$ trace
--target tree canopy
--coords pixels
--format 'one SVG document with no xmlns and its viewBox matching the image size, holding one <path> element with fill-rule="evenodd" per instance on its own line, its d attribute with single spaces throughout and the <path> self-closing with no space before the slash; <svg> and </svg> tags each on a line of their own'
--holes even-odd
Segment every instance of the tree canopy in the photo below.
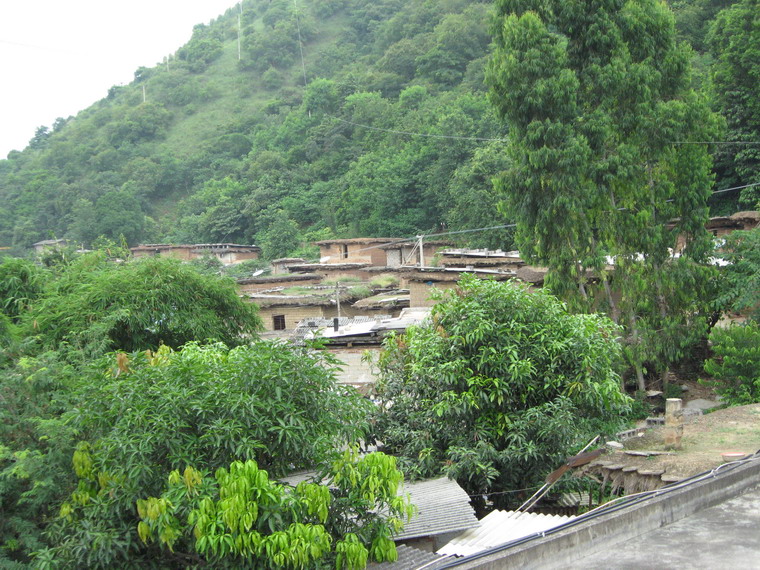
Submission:
<svg viewBox="0 0 760 570">
<path fill-rule="evenodd" d="M 102 251 L 77 258 L 62 268 L 60 276 L 51 282 L 46 293 L 29 311 L 26 324 L 40 340 L 43 346 L 55 347 L 63 341 L 78 346 L 100 346 L 102 350 L 127 350 L 156 349 L 161 344 L 177 347 L 194 340 L 218 340 L 234 346 L 254 338 L 261 325 L 256 306 L 240 299 L 234 281 L 216 276 L 204 275 L 191 266 L 169 258 L 148 258 L 125 262 L 108 260 Z"/>
<path fill-rule="evenodd" d="M 264 341 L 231 349 L 221 344 L 206 345 L 190 344 L 175 352 L 164 346 L 156 352 L 109 355 L 75 384 L 75 404 L 62 418 L 80 442 L 70 451 L 78 483 L 70 493 L 49 533 L 52 549 L 42 557 L 76 567 L 105 568 L 138 563 L 160 565 L 159 560 L 178 562 L 169 549 L 165 553 L 138 540 L 135 501 L 161 495 L 170 472 L 191 466 L 206 475 L 237 462 L 252 461 L 276 478 L 294 470 L 328 466 L 340 448 L 358 441 L 367 431 L 368 403 L 349 387 L 336 385 L 334 376 L 335 362 L 322 352 Z M 272 532 L 286 529 L 286 506 L 277 504 L 271 521 L 260 520 Z M 383 529 L 378 527 L 361 540 L 369 547 Z M 262 517 L 268 507 L 262 498 Z M 310 522 L 296 517 L 292 522 Z"/>
<path fill-rule="evenodd" d="M 731 186 L 756 184 L 760 182 L 760 99 L 757 95 L 757 86 L 760 79 L 760 4 L 755 0 L 743 0 L 733 3 L 719 14 L 710 27 L 708 42 L 715 61 L 712 67 L 712 76 L 715 100 L 718 108 L 727 121 L 727 140 L 737 143 L 718 150 L 719 168 L 727 170 L 723 174 Z M 751 207 L 756 207 L 760 201 L 759 185 L 741 190 L 741 202 Z"/>
<path fill-rule="evenodd" d="M 628 398 L 623 394 L 616 366 L 621 355 L 617 327 L 603 315 L 571 315 L 558 299 L 543 291 L 533 291 L 516 282 L 496 282 L 467 277 L 460 282 L 460 290 L 447 292 L 433 308 L 432 323 L 388 340 L 380 364 L 381 376 L 377 386 L 380 408 L 377 421 L 378 436 L 392 453 L 400 455 L 406 473 L 420 478 L 446 472 L 473 494 L 529 488 L 562 463 L 563 459 L 606 422 L 613 427 L 627 408 Z M 497 504 L 508 504 L 516 498 L 496 495 Z"/>
<path fill-rule="evenodd" d="M 712 189 L 711 158 L 703 142 L 715 138 L 718 124 L 705 99 L 690 88 L 689 47 L 677 41 L 673 18 L 666 5 L 655 0 L 578 3 L 501 0 L 497 2 L 496 48 L 487 72 L 491 100 L 511 129 L 508 150 L 512 163 L 498 181 L 508 212 L 517 222 L 517 243 L 524 256 L 551 269 L 546 284 L 581 311 L 602 304 L 616 322 L 624 323 L 631 335 L 629 357 L 638 370 L 642 389 L 641 369 L 643 360 L 672 361 L 692 338 L 679 337 L 677 332 L 706 328 L 706 301 L 700 285 L 709 280 L 709 268 L 702 266 L 712 246 L 704 227 L 708 214 L 707 201 Z M 687 241 L 678 261 L 671 259 L 679 235 Z M 641 331 L 668 331 L 662 336 L 642 340 Z M 608 267 L 615 264 L 611 287 Z"/>
</svg>

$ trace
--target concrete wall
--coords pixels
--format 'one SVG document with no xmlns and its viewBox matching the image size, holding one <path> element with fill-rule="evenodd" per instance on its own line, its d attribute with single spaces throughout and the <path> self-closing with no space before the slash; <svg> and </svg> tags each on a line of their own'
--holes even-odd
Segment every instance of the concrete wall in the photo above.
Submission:
<svg viewBox="0 0 760 570">
<path fill-rule="evenodd" d="M 661 489 L 659 495 L 592 519 L 584 520 L 575 525 L 544 537 L 540 537 L 516 546 L 469 560 L 463 558 L 455 567 L 460 568 L 497 569 L 508 568 L 535 569 L 560 569 L 591 554 L 599 552 L 610 552 L 610 560 L 614 560 L 614 546 L 629 540 L 634 540 L 641 535 L 687 517 L 696 512 L 723 502 L 757 486 L 760 481 L 760 459 L 725 467 L 723 472 L 715 476 L 709 476 L 702 481 L 668 491 Z M 653 560 L 652 567 L 657 567 L 657 562 Z"/>
</svg>

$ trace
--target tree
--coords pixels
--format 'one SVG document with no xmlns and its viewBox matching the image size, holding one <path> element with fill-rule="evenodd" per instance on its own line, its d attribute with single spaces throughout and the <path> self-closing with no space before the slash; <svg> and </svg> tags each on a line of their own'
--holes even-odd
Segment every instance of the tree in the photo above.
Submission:
<svg viewBox="0 0 760 570">
<path fill-rule="evenodd" d="M 46 274 L 44 270 L 30 261 L 25 259 L 5 257 L 0 264 L 0 313 L 3 313 L 14 322 L 18 322 L 20 318 L 38 298 L 42 296 Z"/>
<path fill-rule="evenodd" d="M 545 291 L 534 291 L 516 282 L 501 283 L 464 276 L 457 291 L 448 291 L 433 308 L 432 322 L 386 341 L 380 363 L 381 374 L 377 387 L 380 409 L 377 421 L 378 438 L 384 442 L 390 452 L 401 456 L 402 468 L 407 475 L 423 477 L 445 472 L 454 478 L 472 495 L 532 487 L 607 421 L 612 428 L 627 408 L 628 399 L 621 391 L 615 364 L 621 352 L 615 324 L 602 315 L 570 315 L 563 304 Z M 517 497 L 496 494 L 492 500 L 501 505 L 513 503 Z"/>
<path fill-rule="evenodd" d="M 760 227 L 752 230 L 733 232 L 728 236 L 720 254 L 729 263 L 721 269 L 721 285 L 720 294 L 717 298 L 718 309 L 724 311 L 747 312 L 753 320 L 760 321 Z"/>
<path fill-rule="evenodd" d="M 760 3 L 756 0 L 742 0 L 721 11 L 711 25 L 708 42 L 715 60 L 712 69 L 714 96 L 718 108 L 726 119 L 728 128 L 727 140 L 738 143 L 719 150 L 719 164 L 727 171 L 723 173 L 728 186 L 760 183 L 760 147 L 757 143 L 760 138 L 760 99 L 757 95 L 757 86 L 760 79 Z M 742 190 L 740 201 L 753 207 L 760 201 L 760 192 L 756 186 Z"/>
<path fill-rule="evenodd" d="M 713 346 L 714 356 L 705 362 L 705 370 L 713 379 L 703 382 L 712 387 L 727 405 L 742 405 L 760 402 L 760 325 L 756 322 L 749 322 L 742 325 L 733 325 L 727 328 L 714 328 L 710 335 L 710 340 Z"/>
<path fill-rule="evenodd" d="M 82 440 L 73 454 L 73 464 L 80 483 L 60 508 L 60 517 L 49 533 L 54 548 L 43 556 L 72 567 L 107 568 L 146 564 L 161 559 L 160 567 L 183 560 L 154 546 L 148 547 L 138 539 L 137 499 L 161 496 L 165 489 L 167 473 L 192 466 L 206 476 L 237 461 L 251 462 L 276 477 L 297 470 L 329 464 L 336 450 L 357 441 L 366 434 L 369 403 L 351 388 L 335 383 L 336 362 L 323 352 L 268 341 L 229 349 L 222 344 L 204 345 L 190 344 L 175 353 L 165 346 L 156 352 L 111 355 L 99 363 L 99 371 L 82 379 L 76 404 L 66 415 L 66 422 Z M 288 511 L 261 499 L 260 519 L 250 510 L 259 530 L 271 523 L 270 532 L 287 528 Z M 202 490 L 215 500 L 226 498 L 217 496 L 211 479 Z M 215 560 L 220 555 L 216 547 L 198 552 Z M 172 547 L 165 533 L 159 532 L 155 536 Z M 270 505 L 273 509 L 269 522 L 265 519 Z M 182 515 L 182 502 L 177 507 Z"/>
<path fill-rule="evenodd" d="M 712 246 L 704 228 L 711 185 L 711 160 L 704 144 L 687 144 L 713 139 L 717 123 L 704 101 L 689 88 L 689 49 L 676 41 L 673 19 L 665 4 L 654 0 L 638 2 L 538 2 L 530 0 L 499 0 L 494 54 L 487 71 L 491 100 L 510 127 L 509 152 L 512 164 L 496 183 L 505 197 L 508 213 L 517 223 L 517 244 L 527 259 L 550 267 L 547 284 L 579 311 L 603 304 L 613 319 L 624 324 L 628 332 L 628 358 L 638 371 L 639 385 L 643 388 L 643 362 L 648 359 L 670 363 L 691 340 L 691 334 L 679 338 L 677 331 L 705 330 L 706 300 L 699 288 L 711 275 L 703 264 Z M 670 258 L 678 236 L 686 236 L 687 246 L 677 263 Z M 655 342 L 642 343 L 643 336 L 659 329 L 673 332 L 666 336 L 649 335 Z M 614 277 L 606 272 L 610 258 L 614 261 Z M 611 278 L 622 299 L 613 295 Z"/>
<path fill-rule="evenodd" d="M 149 258 L 126 262 L 108 261 L 102 251 L 82 256 L 64 269 L 60 277 L 50 284 L 48 293 L 35 304 L 24 322 L 46 347 L 55 348 L 63 342 L 88 348 L 96 353 L 117 349 L 131 351 L 157 348 L 161 344 L 177 347 L 191 341 L 218 340 L 234 346 L 248 342 L 260 328 L 256 307 L 240 299 L 233 280 L 204 275 L 191 266 L 169 258 Z"/>
<path fill-rule="evenodd" d="M 348 450 L 329 469 L 330 486 L 303 481 L 292 489 L 270 480 L 254 461 L 234 462 L 229 469 L 220 468 L 213 479 L 188 466 L 182 475 L 177 469 L 170 474 L 168 488 L 161 497 L 137 500 L 139 515 L 138 533 L 145 543 L 155 541 L 179 555 L 183 546 L 215 567 L 230 565 L 263 568 L 304 568 L 332 562 L 336 568 L 364 568 L 368 559 L 380 562 L 396 560 L 396 550 L 390 533 L 399 529 L 412 510 L 406 499 L 397 492 L 404 475 L 395 467 L 396 459 L 379 452 L 359 457 L 355 450 Z"/>
<path fill-rule="evenodd" d="M 266 230 L 260 232 L 258 240 L 262 248 L 262 253 L 264 258 L 270 260 L 286 256 L 296 250 L 301 243 L 299 228 L 295 221 L 289 218 L 286 211 L 279 209 L 272 211 L 269 209 L 262 214 L 270 220 Z"/>
</svg>

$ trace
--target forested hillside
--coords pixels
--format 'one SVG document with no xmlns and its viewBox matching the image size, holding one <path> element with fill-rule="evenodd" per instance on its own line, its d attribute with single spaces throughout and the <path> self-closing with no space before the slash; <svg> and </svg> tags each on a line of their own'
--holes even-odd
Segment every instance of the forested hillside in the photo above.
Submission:
<svg viewBox="0 0 760 570">
<path fill-rule="evenodd" d="M 506 129 L 487 100 L 483 74 L 491 45 L 492 3 L 467 0 L 301 0 L 248 0 L 207 25 L 197 25 L 189 42 L 155 68 L 139 68 L 131 84 L 111 87 L 107 97 L 75 116 L 38 129 L 28 147 L 0 162 L 0 244 L 20 250 L 41 239 L 66 237 L 87 245 L 100 235 L 129 242 L 251 242 L 263 245 L 268 258 L 292 253 L 308 240 L 361 235 L 404 236 L 446 228 L 450 230 L 505 224 L 491 179 L 506 167 Z M 683 0 L 673 3 L 682 38 L 694 45 L 697 71 L 692 80 L 728 118 L 726 138 L 757 139 L 757 113 L 737 113 L 738 100 L 758 105 L 750 86 L 734 98 L 733 80 L 759 61 L 731 59 L 738 17 L 715 17 L 727 1 Z M 716 145 L 719 188 L 758 181 L 757 148 L 738 148 Z M 512 237 L 507 230 L 465 234 L 471 245 L 510 246 Z M 738 192 L 722 195 L 721 209 L 737 207 Z M 749 188 L 743 206 L 753 206 L 757 196 Z M 749 17 L 757 2 L 744 1 Z M 743 47 L 752 52 L 752 38 Z"/>
</svg>

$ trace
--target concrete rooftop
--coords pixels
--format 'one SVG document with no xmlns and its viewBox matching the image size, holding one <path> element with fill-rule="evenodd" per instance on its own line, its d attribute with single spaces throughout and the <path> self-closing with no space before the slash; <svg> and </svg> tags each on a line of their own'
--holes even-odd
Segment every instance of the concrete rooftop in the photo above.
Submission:
<svg viewBox="0 0 760 570">
<path fill-rule="evenodd" d="M 603 569 L 614 568 L 619 570 L 653 568 L 678 568 L 747 570 L 760 568 L 760 486 L 718 505 L 698 512 L 686 518 L 655 530 L 650 531 L 612 549 L 583 558 L 567 565 L 567 569 Z"/>
</svg>

